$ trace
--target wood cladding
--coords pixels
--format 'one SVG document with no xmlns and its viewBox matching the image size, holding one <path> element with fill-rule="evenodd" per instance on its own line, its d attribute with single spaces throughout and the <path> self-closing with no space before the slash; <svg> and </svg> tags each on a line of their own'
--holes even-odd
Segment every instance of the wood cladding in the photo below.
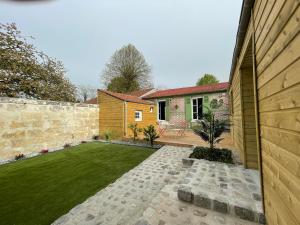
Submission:
<svg viewBox="0 0 300 225">
<path fill-rule="evenodd" d="M 251 103 L 251 98 L 247 97 L 247 92 L 256 91 L 258 99 L 258 113 L 260 137 L 260 150 L 262 155 L 261 162 L 262 166 L 265 212 L 268 224 L 286 225 L 295 224 L 300 224 L 300 216 L 299 212 L 300 206 L 300 134 L 300 13 L 299 0 L 256 0 L 253 9 L 253 13 L 248 26 L 248 30 L 245 39 L 233 77 L 230 89 L 233 97 L 233 109 L 232 117 L 234 142 L 241 150 L 242 156 L 247 167 L 249 156 L 243 147 L 253 141 L 253 147 L 256 139 L 253 135 L 254 130 L 247 135 L 247 128 L 255 125 L 253 113 L 247 105 Z M 247 51 L 251 37 L 254 37 L 255 56 L 257 90 L 243 89 L 243 84 L 248 83 L 251 87 L 251 82 L 243 80 L 242 63 L 248 60 Z M 252 152 L 252 160 L 256 157 Z"/>
</svg>

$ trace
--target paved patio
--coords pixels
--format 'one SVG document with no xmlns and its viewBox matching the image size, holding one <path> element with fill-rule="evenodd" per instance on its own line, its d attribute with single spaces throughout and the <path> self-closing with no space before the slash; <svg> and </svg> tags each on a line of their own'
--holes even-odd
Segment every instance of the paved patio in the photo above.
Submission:
<svg viewBox="0 0 300 225">
<path fill-rule="evenodd" d="M 187 145 L 202 146 L 208 146 L 208 143 L 204 141 L 191 130 L 186 130 L 182 136 L 177 133 L 176 131 L 172 130 L 168 130 L 164 132 L 163 136 L 159 136 L 161 137 L 155 141 L 166 143 L 170 143 Z M 229 132 L 224 132 L 220 138 L 224 138 L 220 143 L 216 145 L 216 147 L 234 149 L 233 144 L 231 136 Z"/>
<path fill-rule="evenodd" d="M 257 224 L 248 221 L 242 220 L 233 216 L 201 208 L 192 204 L 177 200 L 177 192 L 183 180 L 188 173 L 189 168 L 182 165 L 182 158 L 186 158 L 191 152 L 191 148 L 164 146 L 138 166 L 127 173 L 110 185 L 71 210 L 71 211 L 54 222 L 53 225 L 119 225 L 203 225 L 252 225 Z"/>
</svg>

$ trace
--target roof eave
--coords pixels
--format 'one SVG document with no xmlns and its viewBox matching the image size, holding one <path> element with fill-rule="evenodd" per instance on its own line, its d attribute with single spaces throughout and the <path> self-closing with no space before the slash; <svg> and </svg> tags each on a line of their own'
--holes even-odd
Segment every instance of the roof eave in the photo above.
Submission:
<svg viewBox="0 0 300 225">
<path fill-rule="evenodd" d="M 229 84 L 231 87 L 231 84 L 233 76 L 237 62 L 237 60 L 240 54 L 243 44 L 247 30 L 249 22 L 251 15 L 251 11 L 253 7 L 255 0 L 243 0 L 240 17 L 238 29 L 236 37 L 236 41 L 234 49 L 231 67 L 229 80 Z"/>
<path fill-rule="evenodd" d="M 164 98 L 171 97 L 186 96 L 192 95 L 203 94 L 213 93 L 226 92 L 228 91 L 228 88 L 224 89 L 214 90 L 212 91 L 198 92 L 183 94 L 168 95 L 164 96 L 148 97 L 150 98 L 145 97 L 144 99 L 153 99 Z"/>
</svg>

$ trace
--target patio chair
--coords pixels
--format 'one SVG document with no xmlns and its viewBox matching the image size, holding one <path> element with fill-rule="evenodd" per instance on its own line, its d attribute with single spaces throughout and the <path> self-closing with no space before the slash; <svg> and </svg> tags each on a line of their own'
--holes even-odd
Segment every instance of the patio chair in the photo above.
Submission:
<svg viewBox="0 0 300 225">
<path fill-rule="evenodd" d="M 185 121 L 180 121 L 182 122 L 178 122 L 176 125 L 176 128 L 172 130 L 175 130 L 178 137 L 179 136 L 184 136 L 185 134 L 185 132 L 188 126 L 188 123 Z"/>
<path fill-rule="evenodd" d="M 162 137 L 163 137 L 166 130 L 167 130 L 167 126 L 163 121 L 159 121 L 158 123 L 157 121 L 159 136 Z"/>
</svg>

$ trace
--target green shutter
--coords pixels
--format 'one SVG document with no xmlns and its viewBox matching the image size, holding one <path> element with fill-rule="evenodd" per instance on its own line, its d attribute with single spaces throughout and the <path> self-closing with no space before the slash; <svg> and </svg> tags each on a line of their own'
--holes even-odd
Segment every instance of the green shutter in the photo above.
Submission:
<svg viewBox="0 0 300 225">
<path fill-rule="evenodd" d="M 203 107 L 203 113 L 207 113 L 208 111 L 209 108 L 210 110 L 209 97 L 208 96 L 204 96 Z"/>
<path fill-rule="evenodd" d="M 189 96 L 187 97 L 185 97 L 185 117 L 186 121 L 190 122 L 192 119 L 191 104 L 191 97 Z"/>
<path fill-rule="evenodd" d="M 166 105 L 165 112 L 166 110 L 165 114 L 166 113 L 165 117 L 166 121 L 169 121 L 170 115 L 170 99 L 168 99 L 170 98 L 166 99 Z"/>
</svg>

